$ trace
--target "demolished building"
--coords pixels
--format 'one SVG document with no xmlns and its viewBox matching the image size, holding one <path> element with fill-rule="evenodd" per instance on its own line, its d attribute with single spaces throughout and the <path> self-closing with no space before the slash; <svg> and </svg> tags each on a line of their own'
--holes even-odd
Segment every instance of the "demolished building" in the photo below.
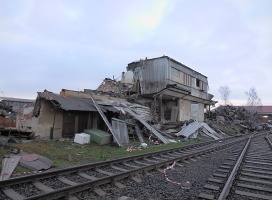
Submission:
<svg viewBox="0 0 272 200">
<path fill-rule="evenodd" d="M 137 61 L 128 64 L 127 68 L 127 72 L 122 72 L 122 81 L 113 80 L 109 78 L 104 79 L 103 83 L 95 90 L 86 89 L 83 91 L 74 91 L 64 89 L 58 94 L 47 91 L 39 92 L 35 104 L 32 115 L 36 118 L 31 128 L 34 133 L 42 138 L 59 138 L 74 137 L 76 133 L 81 133 L 88 129 L 97 129 L 112 133 L 113 138 L 120 146 L 124 143 L 128 143 L 129 132 L 126 128 L 132 126 L 140 139 L 142 134 L 140 128 L 146 130 L 163 143 L 169 142 L 167 133 L 156 127 L 156 125 L 162 125 L 168 122 L 176 123 L 179 128 L 175 132 L 179 132 L 184 122 L 191 120 L 199 122 L 204 122 L 204 108 L 214 105 L 217 102 L 212 100 L 213 96 L 208 93 L 208 78 L 200 73 L 167 56 L 162 57 Z M 126 137 L 122 137 L 125 131 Z"/>
<path fill-rule="evenodd" d="M 135 98 L 144 105 L 151 108 L 153 115 L 158 122 L 172 121 L 172 122 L 189 120 L 192 119 L 198 121 L 204 121 L 204 107 L 214 105 L 218 102 L 212 100 L 213 96 L 208 93 L 208 78 L 202 74 L 167 56 L 163 56 L 157 58 L 140 60 L 128 64 L 127 68 L 127 72 L 123 74 L 121 82 L 126 96 Z"/>
<path fill-rule="evenodd" d="M 130 118 L 136 119 L 155 135 L 158 139 L 165 143 L 170 142 L 149 125 L 146 121 L 150 121 L 150 112 L 148 108 L 138 104 L 128 102 L 123 98 L 114 97 L 109 95 L 104 95 L 89 91 L 82 92 L 67 90 L 64 89 L 58 94 L 47 91 L 39 92 L 36 101 L 33 112 L 34 119 L 33 131 L 38 136 L 42 138 L 66 138 L 68 137 L 73 138 L 76 133 L 81 133 L 88 129 L 98 129 L 107 132 L 110 130 L 118 144 L 127 143 L 128 141 L 124 142 L 120 134 L 124 125 L 131 124 Z M 130 136 L 127 130 L 127 138 Z M 112 124 L 107 124 L 108 120 Z M 103 113 L 99 112 L 100 109 Z M 131 117 L 127 117 L 128 114 Z"/>
</svg>

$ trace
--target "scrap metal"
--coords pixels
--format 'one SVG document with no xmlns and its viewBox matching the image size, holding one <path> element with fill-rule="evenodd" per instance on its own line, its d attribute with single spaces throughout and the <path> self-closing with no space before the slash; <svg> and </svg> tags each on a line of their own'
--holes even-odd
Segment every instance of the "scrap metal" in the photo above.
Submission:
<svg viewBox="0 0 272 200">
<path fill-rule="evenodd" d="M 102 111 L 100 107 L 97 103 L 95 99 L 93 98 L 91 94 L 90 93 L 90 97 L 93 103 L 100 115 L 103 119 L 109 129 L 118 145 L 122 147 L 123 146 L 121 142 L 119 140 L 118 136 L 113 129 L 111 125 Z"/>
<path fill-rule="evenodd" d="M 164 143 L 166 144 L 171 142 L 170 141 L 164 137 L 156 130 L 145 121 L 138 115 L 134 112 L 128 108 L 125 108 L 125 111 L 134 117 L 138 120 L 150 131 L 159 139 Z"/>
</svg>

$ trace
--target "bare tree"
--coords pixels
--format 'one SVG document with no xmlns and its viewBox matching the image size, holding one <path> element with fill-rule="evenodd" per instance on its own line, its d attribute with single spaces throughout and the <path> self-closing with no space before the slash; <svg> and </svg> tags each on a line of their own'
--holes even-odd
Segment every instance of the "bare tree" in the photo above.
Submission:
<svg viewBox="0 0 272 200">
<path fill-rule="evenodd" d="M 258 95 L 256 89 L 253 87 L 252 87 L 249 89 L 250 90 L 245 92 L 247 96 L 247 106 L 260 106 L 262 105 L 261 100 Z"/>
<path fill-rule="evenodd" d="M 247 106 L 249 106 L 249 110 L 251 113 L 252 114 L 256 113 L 262 104 L 261 100 L 258 95 L 256 90 L 253 86 L 249 89 L 250 90 L 245 92 L 247 96 Z M 256 107 L 257 106 L 259 107 Z"/>
<path fill-rule="evenodd" d="M 230 88 L 226 85 L 227 86 L 221 86 L 219 89 L 219 91 L 223 100 L 224 100 L 224 105 L 228 105 L 227 104 L 229 97 L 229 96 L 231 92 Z"/>
</svg>

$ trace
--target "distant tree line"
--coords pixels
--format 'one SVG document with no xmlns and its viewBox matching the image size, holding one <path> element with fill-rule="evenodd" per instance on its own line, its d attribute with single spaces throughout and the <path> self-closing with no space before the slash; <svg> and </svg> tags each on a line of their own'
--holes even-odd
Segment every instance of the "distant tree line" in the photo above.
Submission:
<svg viewBox="0 0 272 200">
<path fill-rule="evenodd" d="M 255 87 L 252 86 L 249 90 L 250 91 L 246 91 L 245 93 L 247 97 L 247 101 L 246 105 L 249 106 L 262 106 L 262 102 L 260 97 L 259 97 L 255 88 Z M 221 97 L 224 103 L 224 105 L 226 105 L 230 104 L 229 98 L 231 91 L 229 87 L 230 86 L 224 85 L 226 86 L 221 86 L 219 89 L 219 91 L 221 95 Z"/>
</svg>

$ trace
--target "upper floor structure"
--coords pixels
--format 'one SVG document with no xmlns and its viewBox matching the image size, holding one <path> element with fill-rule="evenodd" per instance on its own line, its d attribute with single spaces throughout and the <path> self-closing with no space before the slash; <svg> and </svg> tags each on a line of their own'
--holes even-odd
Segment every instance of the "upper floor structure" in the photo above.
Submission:
<svg viewBox="0 0 272 200">
<path fill-rule="evenodd" d="M 132 81 L 136 86 L 134 90 L 138 92 L 141 95 L 146 96 L 150 96 L 155 95 L 161 93 L 172 97 L 183 98 L 196 102 L 201 102 L 205 104 L 210 105 L 217 103 L 211 100 L 214 96 L 208 93 L 208 78 L 204 75 L 167 56 L 163 56 L 158 58 L 148 59 L 133 62 L 128 64 L 127 68 L 127 72 L 124 76 L 122 80 L 129 79 L 129 76 L 133 76 Z"/>
</svg>

